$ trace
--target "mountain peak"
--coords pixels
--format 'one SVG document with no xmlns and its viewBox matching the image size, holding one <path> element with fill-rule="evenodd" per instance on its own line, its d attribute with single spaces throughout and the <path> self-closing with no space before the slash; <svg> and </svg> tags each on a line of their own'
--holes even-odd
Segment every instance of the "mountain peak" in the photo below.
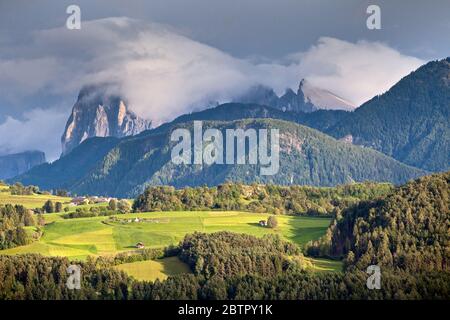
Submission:
<svg viewBox="0 0 450 320">
<path fill-rule="evenodd" d="M 401 162 L 430 171 L 446 171 L 450 169 L 450 128 L 448 120 L 450 116 L 450 64 L 448 58 L 442 60 L 429 62 L 403 78 L 386 92 L 373 98 L 351 113 L 349 118 L 334 125 L 326 131 L 338 138 L 351 134 L 356 144 L 372 148 L 394 157 Z"/>
<path fill-rule="evenodd" d="M 302 78 L 299 85 L 299 89 L 301 89 L 304 85 L 306 81 L 306 79 L 304 78 Z"/>
<path fill-rule="evenodd" d="M 65 155 L 85 140 L 92 137 L 105 137 L 109 136 L 118 137 L 122 137 L 137 134 L 151 127 L 151 122 L 144 119 L 140 118 L 129 109 L 125 99 L 117 95 L 109 93 L 109 87 L 106 85 L 100 85 L 96 86 L 90 85 L 82 88 L 74 105 L 61 139 L 62 147 L 62 154 Z"/>
<path fill-rule="evenodd" d="M 300 82 L 296 94 L 291 88 L 287 88 L 285 92 L 282 96 L 278 97 L 272 88 L 262 85 L 257 85 L 249 89 L 245 94 L 234 100 L 234 102 L 247 103 L 255 103 L 270 106 L 284 111 L 305 112 L 312 112 L 320 109 L 333 110 L 347 110 L 347 111 L 355 109 L 355 106 L 350 102 L 329 91 L 313 86 L 307 79 L 303 78 Z"/>
<path fill-rule="evenodd" d="M 310 82 L 303 78 L 300 82 L 298 91 L 298 95 L 304 97 L 305 104 L 309 103 L 313 105 L 316 109 L 337 110 L 343 110 L 350 111 L 355 109 L 357 107 L 355 105 L 343 98 L 327 90 L 314 86 Z"/>
</svg>

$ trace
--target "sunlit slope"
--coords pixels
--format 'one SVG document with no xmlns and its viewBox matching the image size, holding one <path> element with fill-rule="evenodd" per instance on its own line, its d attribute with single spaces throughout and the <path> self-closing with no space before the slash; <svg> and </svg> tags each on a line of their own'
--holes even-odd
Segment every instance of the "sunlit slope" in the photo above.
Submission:
<svg viewBox="0 0 450 320">
<path fill-rule="evenodd" d="M 83 259 L 90 255 L 110 255 L 124 251 L 134 250 L 136 243 L 143 242 L 147 248 L 156 248 L 178 243 L 186 234 L 198 231 L 205 232 L 228 231 L 261 236 L 267 233 L 279 233 L 283 238 L 301 245 L 312 239 L 318 239 L 325 231 L 330 222 L 328 218 L 285 216 L 277 216 L 279 224 L 276 229 L 262 227 L 257 223 L 261 220 L 267 219 L 269 215 L 238 212 L 156 212 L 154 213 L 146 213 L 117 215 L 121 222 L 112 221 L 107 217 L 101 217 L 70 219 L 62 219 L 55 214 L 47 215 L 52 217 L 53 222 L 44 227 L 44 234 L 39 241 L 28 245 L 0 251 L 1 254 L 39 253 L 50 256 L 66 256 L 72 258 Z M 136 217 L 148 219 L 152 222 L 133 222 Z"/>
</svg>

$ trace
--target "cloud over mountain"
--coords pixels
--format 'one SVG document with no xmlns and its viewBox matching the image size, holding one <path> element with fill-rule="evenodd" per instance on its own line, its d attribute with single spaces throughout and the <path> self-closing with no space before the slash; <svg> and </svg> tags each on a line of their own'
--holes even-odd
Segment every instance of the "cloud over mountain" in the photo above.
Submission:
<svg viewBox="0 0 450 320">
<path fill-rule="evenodd" d="M 18 120 L 11 117 L 7 117 L 6 121 L 0 125 L 0 154 L 7 154 L 18 153 L 27 150 L 33 150 L 37 149 L 45 152 L 47 159 L 54 160 L 60 155 L 60 142 L 58 136 L 54 136 L 61 128 L 61 123 L 64 125 L 67 115 L 59 110 L 49 109 L 51 110 L 34 109 L 24 114 L 23 120 Z"/>
<path fill-rule="evenodd" d="M 385 92 L 403 77 L 425 62 L 416 58 L 403 55 L 385 44 L 378 42 L 360 41 L 353 43 L 323 36 L 307 52 L 290 55 L 290 59 L 297 65 L 299 73 L 317 86 L 322 88 L 329 89 L 359 106 L 374 96 Z"/>
<path fill-rule="evenodd" d="M 152 120 L 156 124 L 170 120 L 177 116 L 214 101 L 225 102 L 242 93 L 254 84 L 262 84 L 273 88 L 280 94 L 286 87 L 297 88 L 300 78 L 306 78 L 314 85 L 330 90 L 354 103 L 359 104 L 375 95 L 385 91 L 398 80 L 422 64 L 421 60 L 404 55 L 384 44 L 364 41 L 353 43 L 331 38 L 322 38 L 306 52 L 294 53 L 277 61 L 258 63 L 253 60 L 239 59 L 217 49 L 190 39 L 168 26 L 123 18 L 109 18 L 82 22 L 82 30 L 69 30 L 62 28 L 39 30 L 33 33 L 28 42 L 0 44 L 0 119 L 12 114 L 20 120 L 10 118 L 0 126 L 0 132 L 13 131 L 14 151 L 28 148 L 29 142 L 27 132 L 35 131 L 41 137 L 34 147 L 52 154 L 59 154 L 59 137 L 64 128 L 65 119 L 60 119 L 62 113 L 68 115 L 80 88 L 85 84 L 111 83 L 111 90 L 127 98 L 131 109 L 140 116 Z M 48 119 L 59 120 L 44 130 L 36 131 L 39 121 L 30 118 L 41 114 L 45 108 Z M 11 150 L 11 142 L 0 135 L 0 151 Z M 21 110 L 19 118 L 13 109 Z M 42 111 L 32 112 L 38 106 Z"/>
</svg>

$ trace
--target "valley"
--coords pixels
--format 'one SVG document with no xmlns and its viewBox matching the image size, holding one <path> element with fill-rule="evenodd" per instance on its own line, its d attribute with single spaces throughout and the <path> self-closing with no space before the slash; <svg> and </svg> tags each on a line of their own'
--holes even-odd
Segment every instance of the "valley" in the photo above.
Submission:
<svg viewBox="0 0 450 320">
<path fill-rule="evenodd" d="M 8 249 L 0 250 L 0 255 L 38 254 L 51 257 L 66 257 L 71 260 L 84 261 L 89 257 L 111 257 L 123 253 L 135 254 L 144 249 L 159 249 L 176 245 L 188 234 L 196 232 L 212 233 L 226 231 L 261 237 L 267 234 L 276 234 L 300 247 L 304 246 L 307 242 L 319 239 L 325 232 L 331 221 L 330 217 L 316 217 L 284 215 L 277 216 L 278 226 L 273 229 L 260 225 L 260 221 L 267 220 L 270 214 L 266 213 L 254 213 L 242 211 L 173 211 L 143 212 L 81 218 L 66 218 L 77 210 L 88 210 L 107 207 L 107 203 L 70 206 L 71 197 L 60 197 L 47 194 L 19 195 L 11 195 L 8 186 L 2 185 L 0 195 L 0 204 L 22 205 L 29 209 L 41 207 L 47 200 L 63 202 L 64 212 L 43 214 L 45 225 L 39 228 L 42 232 L 40 239 L 27 244 Z M 175 257 L 132 262 L 118 265 L 113 268 L 125 272 L 139 280 L 164 280 L 170 275 L 190 272 L 188 266 Z M 310 270 L 321 272 L 341 272 L 342 262 L 324 259 L 307 258 L 306 264 Z M 25 230 L 35 231 L 37 227 L 25 227 Z M 142 248 L 138 249 L 136 244 L 141 244 Z"/>
<path fill-rule="evenodd" d="M 122 214 L 115 216 L 132 222 L 126 223 L 111 222 L 110 217 L 100 217 L 69 219 L 63 219 L 60 213 L 46 214 L 45 218 L 48 222 L 43 229 L 43 235 L 40 240 L 27 245 L 0 251 L 0 254 L 14 254 L 37 253 L 47 256 L 63 256 L 75 260 L 84 260 L 89 256 L 113 255 L 121 252 L 135 251 L 137 242 L 142 242 L 146 248 L 160 248 L 177 244 L 187 234 L 195 232 L 211 232 L 226 231 L 261 236 L 268 233 L 279 234 L 285 239 L 304 246 L 308 241 L 317 239 L 323 235 L 331 220 L 326 218 L 283 216 L 278 217 L 279 225 L 275 230 L 259 226 L 258 222 L 268 218 L 268 214 L 226 211 L 219 212 L 205 211 L 180 211 L 178 212 L 159 212 Z M 153 222 L 134 222 L 136 219 L 153 219 Z"/>
<path fill-rule="evenodd" d="M 221 316 L 256 316 L 254 306 L 275 306 L 267 317 L 282 319 L 305 312 L 306 300 L 331 301 L 333 308 L 311 304 L 315 317 L 322 309 L 336 315 L 336 301 L 381 300 L 450 300 L 450 77 L 449 6 L 439 3 L 371 4 L 355 1 L 339 4 L 323 1 L 249 1 L 240 5 L 199 0 L 194 5 L 178 0 L 166 7 L 157 0 L 123 4 L 95 0 L 66 5 L 52 1 L 17 1 L 16 5 L 0 2 L 0 40 L 0 302 L 19 300 L 118 300 L 112 304 L 128 315 L 138 303 L 128 308 L 123 301 L 140 300 L 152 301 L 141 305 L 153 315 L 160 306 L 165 317 L 195 313 L 212 318 L 221 311 L 208 305 L 213 301 L 229 311 Z M 347 303 L 342 313 L 363 316 Z M 290 310 L 285 300 L 297 300 Z M 25 308 L 38 315 L 39 307 Z M 105 308 L 94 306 L 104 315 Z"/>
<path fill-rule="evenodd" d="M 307 299 L 319 296 L 328 299 L 366 298 L 380 296 L 390 298 L 398 290 L 407 297 L 413 297 L 416 291 L 422 296 L 428 297 L 438 294 L 447 295 L 448 261 L 442 245 L 449 239 L 444 226 L 448 223 L 448 191 L 449 173 L 422 177 L 397 188 L 387 184 L 368 183 L 347 185 L 331 188 L 291 186 L 225 184 L 209 188 L 205 187 L 178 189 L 171 187 L 150 187 L 133 201 L 133 212 L 123 213 L 109 209 L 110 204 L 84 204 L 74 207 L 65 199 L 63 213 L 34 213 L 34 219 L 29 216 L 30 210 L 18 204 L 30 205 L 27 196 L 10 196 L 7 185 L 2 187 L 1 198 L 16 199 L 16 206 L 0 206 L 4 221 L 4 226 L 3 245 L 10 246 L 0 251 L 0 265 L 14 263 L 14 277 L 20 281 L 21 272 L 41 272 L 41 265 L 54 265 L 41 276 L 51 277 L 70 263 L 81 265 L 88 278 L 84 280 L 84 290 L 79 293 L 66 293 L 90 297 L 100 294 L 111 299 L 171 299 L 202 299 L 210 296 L 222 299 L 228 297 L 221 289 L 232 290 L 231 299 L 253 299 L 259 297 L 258 280 L 267 285 L 264 299 Z M 366 266 L 372 264 L 382 264 L 386 289 L 380 292 L 365 290 Z M 35 201 L 46 203 L 50 194 L 42 193 L 32 195 Z M 400 223 L 398 234 L 391 229 L 393 218 Z M 58 292 L 64 292 L 64 281 L 56 279 L 58 286 Z M 13 243 L 24 239 L 21 230 L 30 237 L 25 244 Z M 418 273 L 413 278 L 401 270 L 412 270 Z M 115 287 L 114 292 L 104 290 L 103 284 Z M 17 292 L 15 287 L 8 287 L 3 293 Z M 21 261 L 26 261 L 27 271 L 21 271 Z M 324 291 L 328 285 L 338 289 L 330 292 Z M 45 221 L 39 226 L 30 221 L 41 221 L 42 216 Z M 17 237 L 7 242 L 12 230 Z M 394 252 L 389 249 L 395 241 L 397 246 Z M 428 263 L 416 259 L 419 253 Z M 271 286 L 280 294 L 272 296 Z M 422 239 L 433 239 L 433 243 L 425 243 Z M 407 287 L 398 285 L 408 280 Z M 51 299 L 55 292 L 47 291 Z M 428 207 L 423 213 L 419 207 Z M 247 283 L 250 287 L 239 287 Z"/>
</svg>

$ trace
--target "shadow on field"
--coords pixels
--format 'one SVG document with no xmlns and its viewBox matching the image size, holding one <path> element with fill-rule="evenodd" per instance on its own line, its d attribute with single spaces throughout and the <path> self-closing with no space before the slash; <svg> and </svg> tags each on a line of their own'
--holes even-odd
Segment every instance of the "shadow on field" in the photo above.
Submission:
<svg viewBox="0 0 450 320">
<path fill-rule="evenodd" d="M 262 226 L 257 222 L 253 223 L 248 223 L 246 224 L 254 227 L 266 228 L 268 227 L 264 227 Z"/>
</svg>

